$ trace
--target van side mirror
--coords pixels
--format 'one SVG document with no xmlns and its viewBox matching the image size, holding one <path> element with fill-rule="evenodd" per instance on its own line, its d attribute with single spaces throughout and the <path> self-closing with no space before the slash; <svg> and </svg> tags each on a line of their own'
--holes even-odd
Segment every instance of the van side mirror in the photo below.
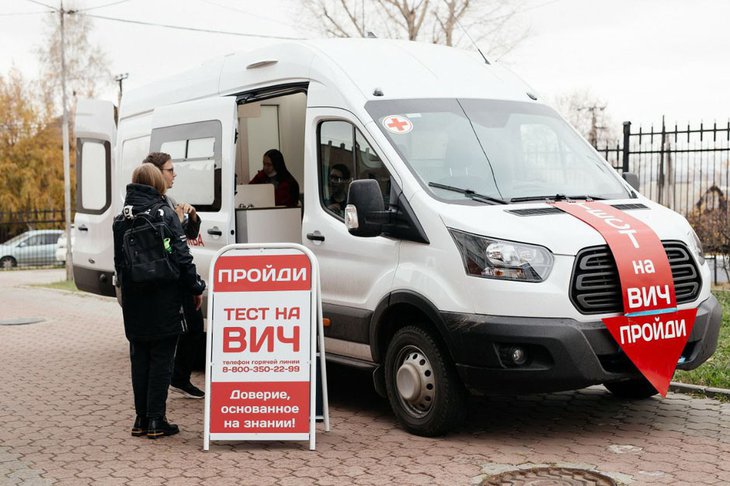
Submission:
<svg viewBox="0 0 730 486">
<path fill-rule="evenodd" d="M 383 197 L 378 182 L 372 179 L 362 179 L 351 182 L 348 190 L 347 205 L 345 212 L 345 223 L 351 235 L 363 237 L 373 237 L 382 234 L 382 223 L 378 221 L 382 216 L 385 209 Z"/>
<path fill-rule="evenodd" d="M 622 175 L 623 179 L 627 181 L 630 186 L 637 191 L 639 190 L 639 178 L 637 174 L 636 173 L 628 172 L 624 172 Z"/>
</svg>

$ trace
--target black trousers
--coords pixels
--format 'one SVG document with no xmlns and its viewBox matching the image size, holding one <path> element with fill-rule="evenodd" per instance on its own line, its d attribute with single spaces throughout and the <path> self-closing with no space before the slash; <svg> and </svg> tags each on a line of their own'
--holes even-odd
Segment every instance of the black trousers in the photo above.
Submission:
<svg viewBox="0 0 730 486">
<path fill-rule="evenodd" d="M 166 417 L 166 403 L 173 365 L 173 361 L 178 337 L 174 336 L 166 338 L 153 340 L 130 340 L 130 353 L 132 377 L 136 414 L 141 417 L 156 418 Z"/>
<path fill-rule="evenodd" d="M 200 352 L 200 336 L 204 333 L 203 317 L 201 309 L 196 310 L 192 295 L 188 295 L 183 300 L 183 310 L 188 329 L 186 333 L 181 335 L 178 341 L 171 383 L 176 386 L 183 386 L 190 383 L 191 372 Z"/>
</svg>

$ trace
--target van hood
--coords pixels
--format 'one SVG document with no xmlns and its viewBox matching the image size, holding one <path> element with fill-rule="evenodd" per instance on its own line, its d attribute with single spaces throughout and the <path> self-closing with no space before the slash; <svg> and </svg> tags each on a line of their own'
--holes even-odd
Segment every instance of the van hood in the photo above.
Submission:
<svg viewBox="0 0 730 486">
<path fill-rule="evenodd" d="M 607 244 L 599 232 L 583 221 L 546 203 L 526 204 L 470 206 L 442 203 L 441 217 L 443 222 L 447 227 L 483 236 L 544 246 L 556 255 L 574 255 L 585 247 Z M 628 199 L 624 200 L 600 201 L 623 211 L 646 224 L 655 231 L 661 240 L 679 240 L 687 243 L 690 227 L 682 216 L 660 205 L 644 199 Z"/>
</svg>

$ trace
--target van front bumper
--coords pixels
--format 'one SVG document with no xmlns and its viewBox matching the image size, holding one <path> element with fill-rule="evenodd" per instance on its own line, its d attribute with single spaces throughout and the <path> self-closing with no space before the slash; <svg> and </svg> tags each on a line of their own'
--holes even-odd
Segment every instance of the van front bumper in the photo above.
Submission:
<svg viewBox="0 0 730 486">
<path fill-rule="evenodd" d="M 441 315 L 452 339 L 451 353 L 461 378 L 467 388 L 486 394 L 550 392 L 577 389 L 592 385 L 642 376 L 622 351 L 601 321 L 581 322 L 572 319 L 524 318 L 443 312 Z M 696 321 L 677 367 L 684 370 L 694 369 L 708 359 L 716 349 L 722 314 L 721 307 L 713 295 L 698 306 Z M 526 352 L 526 362 L 521 365 L 511 363 L 509 357 L 513 348 L 520 348 Z"/>
</svg>

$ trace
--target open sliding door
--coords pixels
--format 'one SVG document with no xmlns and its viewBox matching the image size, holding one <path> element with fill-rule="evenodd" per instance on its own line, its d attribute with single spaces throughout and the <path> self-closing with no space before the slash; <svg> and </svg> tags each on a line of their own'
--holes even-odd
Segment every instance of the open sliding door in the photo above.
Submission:
<svg viewBox="0 0 730 486">
<path fill-rule="evenodd" d="M 195 207 L 202 221 L 198 238 L 188 241 L 199 274 L 207 281 L 209 265 L 212 257 L 220 248 L 235 241 L 235 210 L 233 206 L 235 178 L 235 152 L 237 117 L 236 100 L 232 97 L 216 97 L 156 108 L 153 112 L 150 151 L 168 152 L 173 160 L 176 177 L 172 188 L 168 192 L 178 203 L 187 202 Z"/>
</svg>

